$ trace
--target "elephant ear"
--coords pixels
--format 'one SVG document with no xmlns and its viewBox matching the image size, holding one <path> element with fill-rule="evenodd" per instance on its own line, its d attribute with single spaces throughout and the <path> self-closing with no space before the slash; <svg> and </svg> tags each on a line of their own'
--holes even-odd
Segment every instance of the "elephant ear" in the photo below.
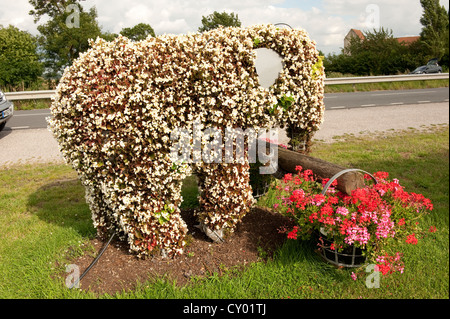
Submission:
<svg viewBox="0 0 450 319">
<path fill-rule="evenodd" d="M 274 84 L 276 79 L 279 77 L 279 74 L 283 68 L 283 59 L 278 53 L 273 50 L 266 48 L 259 48 L 255 49 L 256 55 L 255 66 L 260 86 L 268 88 Z"/>
</svg>

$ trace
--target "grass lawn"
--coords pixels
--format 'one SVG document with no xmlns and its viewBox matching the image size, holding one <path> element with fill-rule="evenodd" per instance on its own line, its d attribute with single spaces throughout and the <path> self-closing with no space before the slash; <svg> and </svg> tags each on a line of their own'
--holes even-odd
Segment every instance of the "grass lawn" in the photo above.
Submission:
<svg viewBox="0 0 450 319">
<path fill-rule="evenodd" d="M 84 199 L 84 191 L 73 170 L 68 165 L 31 165 L 0 169 L 0 285 L 0 298 L 165 298 L 227 298 L 248 299 L 259 298 L 282 299 L 305 298 L 403 298 L 449 299 L 449 134 L 448 127 L 439 126 L 426 133 L 410 130 L 388 136 L 353 138 L 331 144 L 316 143 L 311 155 L 348 167 L 354 167 L 373 172 L 381 170 L 389 172 L 391 178 L 398 178 L 407 191 L 421 193 L 432 200 L 435 210 L 422 222 L 424 230 L 433 225 L 439 230 L 420 239 L 417 246 L 401 244 L 399 248 L 405 253 L 405 272 L 381 277 L 380 288 L 366 288 L 367 275 L 362 268 L 359 272 L 359 278 L 355 281 L 350 278 L 352 270 L 335 268 L 323 262 L 314 252 L 314 243 L 289 240 L 270 261 L 251 264 L 245 271 L 230 270 L 221 276 L 215 273 L 205 280 L 197 280 L 181 288 L 163 279 L 140 283 L 134 291 L 123 292 L 112 296 L 98 296 L 78 290 L 69 290 L 56 274 L 63 272 L 69 257 L 87 253 L 95 255 L 94 249 L 85 243 L 96 235 L 90 217 L 90 211 Z M 196 205 L 196 186 L 188 180 L 185 191 L 186 206 Z M 270 206 L 271 196 L 270 192 L 257 203 L 263 206 Z"/>
</svg>

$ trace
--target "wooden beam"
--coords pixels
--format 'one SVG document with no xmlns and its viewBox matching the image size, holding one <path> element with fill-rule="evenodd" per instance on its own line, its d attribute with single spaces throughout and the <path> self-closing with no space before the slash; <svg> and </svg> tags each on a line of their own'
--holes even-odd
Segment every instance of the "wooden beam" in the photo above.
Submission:
<svg viewBox="0 0 450 319">
<path fill-rule="evenodd" d="M 312 157 L 293 151 L 286 149 L 282 147 L 278 147 L 278 166 L 285 172 L 294 174 L 297 173 L 296 166 L 300 165 L 304 170 L 308 169 L 312 170 L 316 178 L 320 181 L 326 178 L 330 178 L 341 171 L 345 170 L 346 168 L 320 159 Z M 337 178 L 338 184 L 337 189 L 349 195 L 350 195 L 352 190 L 364 187 L 364 181 L 363 174 L 359 172 L 349 172 Z"/>
</svg>

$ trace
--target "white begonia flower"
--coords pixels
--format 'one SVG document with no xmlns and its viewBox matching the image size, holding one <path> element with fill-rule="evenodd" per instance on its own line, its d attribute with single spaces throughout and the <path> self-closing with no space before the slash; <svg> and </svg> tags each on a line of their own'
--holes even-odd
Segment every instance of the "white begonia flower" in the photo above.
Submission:
<svg viewBox="0 0 450 319">
<path fill-rule="evenodd" d="M 65 158 L 75 168 L 86 187 L 86 197 L 90 206 L 95 226 L 115 229 L 124 233 L 123 239 L 128 240 L 131 250 L 143 256 L 149 253 L 148 244 L 155 245 L 172 254 L 182 253 L 184 245 L 183 239 L 187 229 L 179 214 L 181 182 L 190 171 L 189 165 L 175 167 L 158 153 L 170 144 L 168 137 L 176 122 L 177 127 L 192 127 L 195 118 L 211 126 L 223 127 L 239 125 L 243 128 L 277 124 L 292 126 L 309 134 L 317 130 L 323 119 L 323 70 L 312 74 L 318 55 L 315 45 L 303 30 L 278 29 L 271 25 L 259 25 L 248 28 L 225 28 L 182 36 L 166 35 L 134 43 L 121 36 L 109 43 L 99 38 L 90 42 L 92 48 L 81 54 L 71 67 L 65 69 L 51 106 L 54 117 L 49 123 Z M 209 167 L 203 163 L 196 163 L 192 165 L 206 175 L 201 202 L 205 210 L 198 212 L 199 220 L 217 230 L 228 228 L 230 233 L 254 201 L 248 182 L 248 164 L 220 164 Z M 285 65 L 276 84 L 268 89 L 260 88 L 253 68 L 255 57 L 253 46 L 257 37 L 262 45 L 271 48 L 282 56 Z M 174 212 L 162 214 L 171 220 L 161 225 L 154 216 L 167 202 Z M 292 96 L 295 102 L 287 107 L 277 105 L 283 96 Z M 146 235 L 142 244 L 135 243 L 137 233 Z M 102 138 L 105 128 L 108 132 L 108 139 Z M 160 199 L 152 198 L 150 194 L 159 194 Z M 223 209 L 224 203 L 228 203 L 232 207 Z M 133 153 L 124 154 L 125 147 Z"/>
</svg>

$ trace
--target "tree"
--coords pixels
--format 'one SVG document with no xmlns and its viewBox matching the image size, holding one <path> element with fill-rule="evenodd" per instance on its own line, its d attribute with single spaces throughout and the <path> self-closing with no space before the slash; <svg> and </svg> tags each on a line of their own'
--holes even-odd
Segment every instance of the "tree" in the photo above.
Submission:
<svg viewBox="0 0 450 319">
<path fill-rule="evenodd" d="M 449 21 L 449 17 L 448 13 L 444 7 L 440 5 L 439 0 L 420 0 L 420 2 L 424 11 L 420 21 L 423 27 L 420 35 L 423 42 L 428 50 L 429 57 L 441 59 L 447 51 L 448 55 L 449 33 L 448 34 Z"/>
<path fill-rule="evenodd" d="M 35 7 L 30 12 L 35 18 L 36 23 L 44 15 L 48 15 L 49 19 L 44 25 L 39 25 L 37 29 L 41 33 L 38 38 L 38 42 L 44 52 L 44 64 L 46 68 L 45 75 L 49 78 L 59 78 L 64 68 L 72 63 L 72 61 L 78 57 L 80 53 L 86 51 L 89 47 L 88 40 L 96 38 L 103 35 L 97 22 L 97 13 L 94 6 L 89 11 L 85 11 L 78 1 L 71 0 L 67 1 L 45 0 L 30 0 L 29 2 Z"/>
<path fill-rule="evenodd" d="M 221 13 L 214 11 L 214 13 L 207 16 L 202 16 L 202 26 L 197 30 L 200 32 L 208 31 L 219 27 L 220 26 L 225 26 L 225 27 L 229 26 L 240 27 L 241 23 L 239 19 L 237 14 L 231 13 L 229 14 L 225 12 Z"/>
<path fill-rule="evenodd" d="M 352 55 L 342 53 L 338 55 L 334 54 L 329 54 L 324 61 L 324 65 L 327 73 L 334 72 L 344 73 L 349 73 L 357 75 L 375 75 L 396 74 L 400 72 L 407 72 L 426 62 L 423 51 L 423 45 L 420 41 L 416 41 L 408 45 L 402 45 L 393 36 L 392 30 L 381 28 L 378 30 L 368 31 L 364 32 L 364 39 L 356 38 L 352 39 L 346 51 Z"/>
<path fill-rule="evenodd" d="M 34 10 L 30 10 L 29 14 L 33 16 L 35 23 L 39 21 L 42 16 L 47 15 L 52 18 L 59 15 L 62 15 L 69 4 L 76 4 L 80 1 L 72 0 L 29 0 L 29 3 L 33 6 Z"/>
<path fill-rule="evenodd" d="M 143 40 L 149 36 L 155 37 L 155 33 L 152 27 L 148 24 L 142 23 L 140 23 L 131 28 L 123 28 L 120 32 L 120 34 L 134 41 L 138 41 Z"/>
<path fill-rule="evenodd" d="M 107 31 L 103 32 L 102 33 L 100 36 L 102 38 L 107 41 L 112 41 L 119 36 L 117 35 L 119 34 L 109 32 Z"/>
<path fill-rule="evenodd" d="M 381 28 L 378 30 L 368 31 L 364 32 L 364 39 L 361 41 L 358 37 L 351 40 L 349 48 L 353 62 L 354 71 L 349 73 L 369 75 L 378 75 L 394 73 L 396 72 L 398 64 L 398 57 L 400 54 L 402 48 L 398 41 L 394 38 L 392 30 Z"/>
<path fill-rule="evenodd" d="M 31 34 L 25 31 L 22 31 L 15 27 L 10 25 L 9 27 L 5 28 L 0 25 L 0 86 L 16 86 L 22 83 L 28 85 L 37 80 L 38 77 L 42 74 L 43 68 L 42 63 L 39 62 L 39 57 L 37 53 L 37 41 Z"/>
</svg>

